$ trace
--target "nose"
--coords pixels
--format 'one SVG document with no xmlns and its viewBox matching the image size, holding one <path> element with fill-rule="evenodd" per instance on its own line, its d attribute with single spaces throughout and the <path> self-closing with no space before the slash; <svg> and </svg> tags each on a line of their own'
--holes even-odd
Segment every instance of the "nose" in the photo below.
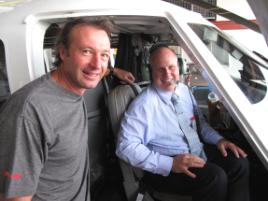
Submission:
<svg viewBox="0 0 268 201">
<path fill-rule="evenodd" d="M 165 76 L 169 76 L 171 74 L 171 70 L 170 70 L 167 68 L 166 67 L 164 71 L 163 72 L 164 77 Z"/>
<path fill-rule="evenodd" d="M 97 68 L 95 69 L 101 68 L 101 62 L 102 64 L 101 59 L 101 55 L 97 53 L 96 53 L 94 54 L 93 54 L 90 60 L 90 63 L 92 67 Z"/>
</svg>

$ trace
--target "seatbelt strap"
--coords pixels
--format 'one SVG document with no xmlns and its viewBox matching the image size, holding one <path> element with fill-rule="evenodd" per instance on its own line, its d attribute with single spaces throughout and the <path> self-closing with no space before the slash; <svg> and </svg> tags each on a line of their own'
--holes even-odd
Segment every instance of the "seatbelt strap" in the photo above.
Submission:
<svg viewBox="0 0 268 201">
<path fill-rule="evenodd" d="M 198 106 L 194 104 L 193 95 L 190 88 L 188 86 L 189 95 L 191 99 L 193 110 L 193 114 L 195 119 L 197 132 L 200 138 L 201 131 L 200 122 L 198 111 L 198 107 L 197 109 Z M 202 140 L 202 138 L 199 139 Z"/>
<path fill-rule="evenodd" d="M 138 96 L 140 92 L 134 84 L 129 84 L 132 89 L 134 92 L 136 96 Z"/>
</svg>

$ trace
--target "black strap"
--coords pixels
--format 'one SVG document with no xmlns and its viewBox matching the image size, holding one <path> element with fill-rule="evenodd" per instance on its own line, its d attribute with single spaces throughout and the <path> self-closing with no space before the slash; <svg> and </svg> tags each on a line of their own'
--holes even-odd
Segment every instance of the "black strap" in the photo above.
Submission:
<svg viewBox="0 0 268 201">
<path fill-rule="evenodd" d="M 130 86 L 134 92 L 136 96 L 140 93 L 140 92 L 134 84 L 130 84 Z"/>
<path fill-rule="evenodd" d="M 200 120 L 199 117 L 198 108 L 197 108 L 198 106 L 194 104 L 193 95 L 191 92 L 191 90 L 188 86 L 188 89 L 191 100 L 193 108 L 193 112 L 196 122 L 196 123 L 197 132 L 200 138 L 201 132 Z M 199 139 L 202 140 L 202 138 Z"/>
</svg>

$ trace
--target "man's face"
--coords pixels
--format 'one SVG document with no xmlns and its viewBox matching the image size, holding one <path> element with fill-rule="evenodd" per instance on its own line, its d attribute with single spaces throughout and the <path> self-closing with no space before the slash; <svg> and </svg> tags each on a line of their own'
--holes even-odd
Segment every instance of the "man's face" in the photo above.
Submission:
<svg viewBox="0 0 268 201">
<path fill-rule="evenodd" d="M 94 88 L 102 78 L 104 74 L 107 69 L 110 52 L 110 42 L 106 32 L 95 27 L 86 25 L 78 25 L 71 31 L 69 41 L 70 44 L 68 50 L 61 46 L 60 55 L 63 62 L 60 67 L 61 72 L 65 79 L 64 84 L 66 88 L 78 94 L 82 95 L 86 89 Z"/>
<path fill-rule="evenodd" d="M 160 88 L 161 89 L 168 91 L 174 91 L 176 84 L 176 83 L 179 79 L 179 72 L 177 56 L 169 49 L 164 47 L 157 49 L 153 54 L 152 58 L 151 59 L 151 66 L 153 81 L 154 85 Z"/>
</svg>

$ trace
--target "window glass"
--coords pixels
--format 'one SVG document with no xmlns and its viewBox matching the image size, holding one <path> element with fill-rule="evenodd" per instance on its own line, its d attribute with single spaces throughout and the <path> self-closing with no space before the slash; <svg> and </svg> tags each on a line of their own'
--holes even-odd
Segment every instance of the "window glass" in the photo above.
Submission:
<svg viewBox="0 0 268 201">
<path fill-rule="evenodd" d="M 0 106 L 4 101 L 10 94 L 9 86 L 8 81 L 6 68 L 5 53 L 4 45 L 2 41 L 0 39 Z"/>
<path fill-rule="evenodd" d="M 226 39 L 223 34 L 216 30 L 215 28 L 203 25 L 195 24 L 190 24 L 191 27 L 204 43 L 216 58 L 219 62 L 230 75 L 235 82 L 240 88 L 246 96 L 251 103 L 256 103 L 260 101 L 264 98 L 267 91 L 267 84 L 263 75 L 263 73 L 268 73 L 266 66 L 266 68 L 258 63 L 253 59 L 247 55 L 243 53 Z"/>
<path fill-rule="evenodd" d="M 43 51 L 44 55 L 44 60 L 45 64 L 46 72 L 50 72 L 55 66 L 54 67 L 55 58 L 55 54 L 56 54 L 54 49 L 56 41 L 57 35 L 59 34 L 60 30 L 60 28 L 58 24 L 54 23 L 52 23 L 48 28 L 46 31 L 44 39 Z"/>
</svg>

